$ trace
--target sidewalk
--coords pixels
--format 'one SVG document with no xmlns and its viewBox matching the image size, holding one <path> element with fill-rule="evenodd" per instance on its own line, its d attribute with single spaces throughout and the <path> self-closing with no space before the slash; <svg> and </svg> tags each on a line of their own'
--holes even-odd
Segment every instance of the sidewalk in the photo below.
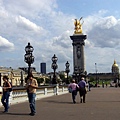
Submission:
<svg viewBox="0 0 120 120">
<path fill-rule="evenodd" d="M 34 116 L 30 116 L 28 115 L 30 111 L 28 102 L 12 105 L 10 108 L 9 113 L 5 114 L 2 113 L 3 108 L 0 108 L 0 119 L 5 120 L 48 120 L 120 120 L 120 88 L 94 88 L 89 92 L 87 93 L 86 102 L 81 104 L 79 101 L 79 94 L 77 97 L 77 103 L 75 104 L 73 104 L 71 98 L 71 94 L 69 93 L 61 95 L 44 98 L 36 101 L 36 108 L 37 114 Z"/>
</svg>

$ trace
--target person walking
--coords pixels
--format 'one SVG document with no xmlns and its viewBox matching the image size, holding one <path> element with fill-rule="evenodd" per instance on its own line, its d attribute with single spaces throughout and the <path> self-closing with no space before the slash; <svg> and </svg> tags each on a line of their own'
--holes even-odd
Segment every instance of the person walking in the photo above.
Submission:
<svg viewBox="0 0 120 120">
<path fill-rule="evenodd" d="M 85 103 L 85 99 L 87 91 L 86 90 L 86 83 L 84 79 L 84 77 L 82 77 L 78 84 L 79 88 L 80 101 L 82 104 L 82 102 Z"/>
<path fill-rule="evenodd" d="M 28 95 L 29 105 L 31 112 L 29 115 L 34 116 L 36 112 L 35 102 L 36 92 L 36 88 L 38 88 L 38 84 L 36 79 L 34 79 L 32 74 L 31 73 L 28 77 L 28 79 L 26 85 L 27 93 Z"/>
<path fill-rule="evenodd" d="M 9 101 L 10 93 L 9 89 L 12 88 L 11 84 L 10 84 L 8 76 L 4 75 L 6 76 L 3 76 L 3 82 L 4 80 L 3 85 L 3 92 L 2 96 L 1 101 L 4 107 L 4 109 L 3 113 L 7 113 L 9 108 Z"/>
<path fill-rule="evenodd" d="M 75 82 L 74 78 L 72 81 L 73 82 L 69 84 L 68 87 L 69 88 L 73 89 L 72 90 L 72 98 L 74 105 L 76 102 L 76 98 L 77 92 L 76 88 L 79 87 Z"/>
</svg>

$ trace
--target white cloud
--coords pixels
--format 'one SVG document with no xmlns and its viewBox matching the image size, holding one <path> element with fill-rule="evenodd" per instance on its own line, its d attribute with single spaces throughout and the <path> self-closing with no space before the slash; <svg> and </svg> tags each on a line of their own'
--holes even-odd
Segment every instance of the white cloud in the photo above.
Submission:
<svg viewBox="0 0 120 120">
<path fill-rule="evenodd" d="M 44 13 L 50 13 L 52 10 L 53 9 L 57 7 L 56 0 L 36 0 L 32 1 L 28 0 L 19 0 L 19 2 L 14 0 L 9 0 L 11 1 L 7 0 L 2 0 L 3 5 L 2 3 L 2 5 L 6 8 L 5 9 L 11 13 L 16 15 L 17 14 L 24 16 L 29 16 L 33 18 L 34 16 L 38 17 L 36 15 L 40 14 L 41 15 Z"/>
<path fill-rule="evenodd" d="M 10 51 L 14 49 L 14 44 L 10 42 L 6 39 L 0 36 L 0 51 Z"/>
<path fill-rule="evenodd" d="M 111 16 L 107 16 L 109 17 L 103 17 L 96 19 L 93 18 L 95 17 L 88 18 L 87 22 L 90 19 L 91 22 L 93 19 L 94 23 L 94 25 L 91 24 L 93 24 L 93 22 L 91 23 L 89 22 L 90 26 L 91 25 L 93 26 L 87 31 L 86 32 L 88 36 L 89 45 L 89 47 L 91 43 L 91 46 L 94 46 L 92 45 L 103 48 L 106 47 L 115 47 L 119 45 L 120 44 L 119 40 L 120 36 L 119 32 L 120 26 L 119 18 L 118 21 L 115 17 Z"/>
<path fill-rule="evenodd" d="M 38 26 L 34 23 L 24 17 L 20 16 L 16 18 L 17 25 L 18 23 L 23 29 L 27 29 L 28 31 L 31 30 L 35 31 L 36 32 L 44 30 L 43 29 L 43 28 Z"/>
<path fill-rule="evenodd" d="M 67 30 L 66 32 L 61 35 L 62 36 L 54 37 L 53 40 L 53 45 L 57 46 L 61 46 L 62 48 L 67 49 L 71 47 L 70 34 L 69 30 L 68 32 Z"/>
</svg>

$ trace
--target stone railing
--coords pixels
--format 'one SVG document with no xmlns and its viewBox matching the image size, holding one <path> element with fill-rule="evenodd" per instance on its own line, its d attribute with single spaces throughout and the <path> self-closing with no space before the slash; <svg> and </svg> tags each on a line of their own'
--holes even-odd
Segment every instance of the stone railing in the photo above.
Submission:
<svg viewBox="0 0 120 120">
<path fill-rule="evenodd" d="M 57 95 L 61 94 L 68 93 L 68 91 L 67 86 L 62 86 L 54 85 L 52 86 L 44 86 L 38 87 L 36 94 L 36 99 L 40 99 L 46 97 L 52 96 L 53 95 Z M 24 102 L 28 100 L 27 95 L 26 89 L 23 87 L 16 87 L 14 88 L 13 86 L 13 91 L 9 94 L 11 94 L 10 97 L 10 104 L 16 104 L 22 102 Z M 1 107 L 1 102 L 0 105 Z M 0 95 L 2 95 L 1 93 Z"/>
</svg>

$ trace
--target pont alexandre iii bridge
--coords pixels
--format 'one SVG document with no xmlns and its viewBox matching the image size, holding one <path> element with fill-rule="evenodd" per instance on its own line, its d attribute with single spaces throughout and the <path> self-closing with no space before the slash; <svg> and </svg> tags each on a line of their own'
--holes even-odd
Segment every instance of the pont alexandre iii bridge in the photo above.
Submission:
<svg viewBox="0 0 120 120">
<path fill-rule="evenodd" d="M 111 87 L 103 88 L 102 87 L 96 88 L 91 88 L 91 91 L 87 92 L 86 99 L 86 103 L 80 103 L 79 95 L 78 93 L 76 99 L 77 103 L 75 104 L 72 103 L 71 95 L 72 94 L 68 93 L 67 86 L 53 86 L 49 87 L 43 87 L 38 89 L 37 91 L 36 106 L 36 110 L 37 112 L 35 116 L 30 116 L 28 115 L 30 111 L 29 108 L 29 104 L 27 100 L 26 92 L 24 88 L 15 88 L 11 94 L 10 103 L 10 108 L 8 113 L 2 113 L 3 109 L 2 105 L 0 105 L 0 119 L 3 120 L 34 120 L 32 119 L 39 120 L 74 120 L 101 120 L 120 120 L 120 88 Z"/>
</svg>

